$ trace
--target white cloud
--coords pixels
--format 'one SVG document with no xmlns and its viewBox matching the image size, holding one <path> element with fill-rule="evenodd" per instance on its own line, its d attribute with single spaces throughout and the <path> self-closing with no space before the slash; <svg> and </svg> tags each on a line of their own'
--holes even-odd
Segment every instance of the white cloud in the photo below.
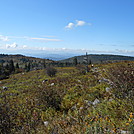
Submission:
<svg viewBox="0 0 134 134">
<path fill-rule="evenodd" d="M 9 41 L 9 40 L 7 36 L 0 35 L 0 41 Z"/>
<path fill-rule="evenodd" d="M 22 48 L 27 48 L 27 45 L 23 45 Z"/>
<path fill-rule="evenodd" d="M 49 41 L 50 43 L 50 41 L 54 42 L 63 41 L 59 39 L 55 39 L 43 38 L 28 38 L 31 40 L 35 40 L 39 41 L 48 42 Z"/>
<path fill-rule="evenodd" d="M 13 42 L 15 43 L 10 44 L 6 44 L 6 48 L 16 48 L 18 46 L 17 43 Z"/>
<path fill-rule="evenodd" d="M 65 26 L 65 29 L 71 29 L 75 27 L 83 26 L 87 25 L 91 26 L 93 24 L 89 23 L 88 23 L 82 20 L 77 20 L 73 23 L 71 22 L 67 24 L 69 25 Z"/>
<path fill-rule="evenodd" d="M 86 25 L 86 22 L 85 21 L 77 20 L 76 21 L 76 26 L 82 26 Z"/>
<path fill-rule="evenodd" d="M 72 29 L 75 25 L 75 24 L 71 22 L 66 26 L 64 27 L 67 29 Z"/>
</svg>

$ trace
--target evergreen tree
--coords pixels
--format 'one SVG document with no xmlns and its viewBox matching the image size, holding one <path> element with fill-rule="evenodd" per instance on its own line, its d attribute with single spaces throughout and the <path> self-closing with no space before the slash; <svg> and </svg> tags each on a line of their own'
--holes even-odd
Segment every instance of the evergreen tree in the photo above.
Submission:
<svg viewBox="0 0 134 134">
<path fill-rule="evenodd" d="M 89 65 L 93 64 L 92 63 L 91 59 L 90 61 L 89 59 Z"/>
<path fill-rule="evenodd" d="M 31 64 L 29 63 L 27 64 L 25 64 L 25 68 L 24 68 L 26 72 L 29 72 L 31 68 Z"/>
<path fill-rule="evenodd" d="M 10 75 L 11 72 L 10 71 L 9 64 L 6 64 L 4 68 L 4 72 L 6 76 L 7 74 L 7 76 Z"/>
<path fill-rule="evenodd" d="M 0 76 L 2 73 L 2 66 L 0 64 Z"/>
<path fill-rule="evenodd" d="M 29 64 L 28 62 L 27 71 L 29 72 L 31 68 L 30 62 Z"/>
<path fill-rule="evenodd" d="M 5 69 L 8 70 L 9 70 L 9 64 L 6 64 Z"/>
<path fill-rule="evenodd" d="M 75 57 L 73 62 L 74 62 L 75 67 L 78 63 L 77 60 L 77 57 Z"/>
<path fill-rule="evenodd" d="M 43 67 L 46 68 L 46 60 L 44 58 L 43 63 Z"/>
<path fill-rule="evenodd" d="M 14 64 L 13 60 L 10 60 L 9 63 L 9 69 L 10 73 L 14 72 L 15 70 Z"/>
<path fill-rule="evenodd" d="M 18 70 L 19 68 L 19 64 L 17 62 L 16 67 Z"/>
<path fill-rule="evenodd" d="M 27 70 L 27 65 L 26 63 L 24 69 Z"/>
</svg>

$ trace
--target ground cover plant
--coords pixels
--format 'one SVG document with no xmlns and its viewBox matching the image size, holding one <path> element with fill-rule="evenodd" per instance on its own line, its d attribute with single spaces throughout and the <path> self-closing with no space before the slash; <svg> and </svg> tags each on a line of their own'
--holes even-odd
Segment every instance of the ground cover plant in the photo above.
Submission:
<svg viewBox="0 0 134 134">
<path fill-rule="evenodd" d="M 67 134 L 98 134 L 125 133 L 134 134 L 134 108 L 133 104 L 134 100 L 134 62 L 122 62 L 118 63 L 114 63 L 99 65 L 89 66 L 89 73 L 83 73 L 83 67 L 56 67 L 57 73 L 52 77 L 46 74 L 46 70 L 38 70 L 16 74 L 12 74 L 9 79 L 1 80 L 0 83 L 0 133 L 3 134 Z"/>
</svg>

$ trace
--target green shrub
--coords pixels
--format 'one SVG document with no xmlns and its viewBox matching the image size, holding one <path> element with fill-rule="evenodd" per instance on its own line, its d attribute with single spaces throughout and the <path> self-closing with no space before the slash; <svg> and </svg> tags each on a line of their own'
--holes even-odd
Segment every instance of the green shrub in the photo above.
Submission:
<svg viewBox="0 0 134 134">
<path fill-rule="evenodd" d="M 51 67 L 47 67 L 46 70 L 47 75 L 51 77 L 55 76 L 57 72 L 57 70 L 55 68 Z"/>
</svg>

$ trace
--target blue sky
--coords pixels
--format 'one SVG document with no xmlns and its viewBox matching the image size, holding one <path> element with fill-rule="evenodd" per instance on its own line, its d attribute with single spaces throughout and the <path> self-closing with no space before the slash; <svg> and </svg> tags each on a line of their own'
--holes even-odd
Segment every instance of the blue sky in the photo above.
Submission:
<svg viewBox="0 0 134 134">
<path fill-rule="evenodd" d="M 87 52 L 89 53 L 99 53 L 118 54 L 134 56 L 134 0 L 1 0 L 0 3 L 0 53 L 20 53 L 22 54 L 26 52 L 29 53 L 35 52 L 38 53 L 46 52 L 53 53 L 68 53 L 70 52 L 80 54 Z"/>
</svg>

